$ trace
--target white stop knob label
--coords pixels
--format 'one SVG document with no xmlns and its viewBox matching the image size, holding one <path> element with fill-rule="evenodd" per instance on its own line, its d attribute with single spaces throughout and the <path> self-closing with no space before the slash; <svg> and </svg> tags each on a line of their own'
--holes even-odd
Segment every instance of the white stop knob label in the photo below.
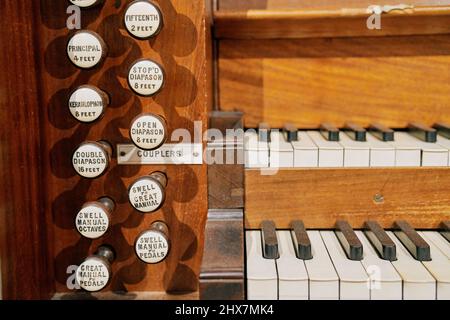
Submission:
<svg viewBox="0 0 450 320">
<path fill-rule="evenodd" d="M 72 159 L 72 163 L 75 170 L 80 176 L 87 178 L 95 178 L 101 176 L 105 171 L 109 165 L 109 156 L 105 149 L 103 148 L 101 144 L 94 142 L 87 142 L 80 145 L 74 153 Z"/>
<path fill-rule="evenodd" d="M 109 281 L 110 277 L 110 271 L 108 267 L 104 261 L 100 258 L 94 257 L 90 257 L 83 262 L 77 269 L 76 276 L 76 280 L 80 287 L 85 290 L 90 292 L 94 292 L 99 291 L 106 287 Z"/>
<path fill-rule="evenodd" d="M 128 8 L 126 10 L 124 19 L 125 21 L 125 26 L 129 33 L 133 36 L 140 39 L 145 39 L 150 38 L 158 34 L 161 28 L 163 23 L 162 19 L 162 15 L 158 7 L 153 4 L 149 1 L 145 0 L 138 0 L 129 4 Z"/>
<path fill-rule="evenodd" d="M 101 117 L 106 107 L 108 100 L 100 90 L 94 87 L 90 86 L 83 86 L 80 87 L 72 93 L 69 99 L 69 109 L 73 117 L 79 121 L 85 123 L 89 123 L 94 121 Z"/>
<path fill-rule="evenodd" d="M 169 251 L 169 243 L 166 237 L 159 231 L 150 230 L 141 234 L 137 239 L 135 245 L 135 251 L 140 260 L 146 263 L 151 264 L 155 264 L 163 261 L 166 257 Z"/>
<path fill-rule="evenodd" d="M 146 213 L 153 212 L 160 208 L 164 201 L 165 197 L 165 192 L 162 186 L 158 181 L 151 177 L 142 177 L 132 184 L 129 189 L 129 200 L 133 207 L 137 210 L 141 212 Z"/>
<path fill-rule="evenodd" d="M 99 35 L 91 31 L 82 30 L 84 31 L 79 31 L 72 36 L 69 41 L 67 47 L 67 53 L 70 60 L 73 64 L 80 68 L 87 69 L 91 68 L 99 64 L 106 54 L 106 46 L 104 42 Z"/>
<path fill-rule="evenodd" d="M 138 94 L 144 96 L 151 96 L 155 94 L 161 90 L 163 86 L 164 82 L 164 74 L 163 70 L 156 62 L 146 59 L 140 60 L 133 64 L 129 71 L 128 78 L 129 85 L 132 90 Z"/>
<path fill-rule="evenodd" d="M 100 0 L 70 0 L 71 3 L 78 6 L 82 8 L 85 8 L 93 6 L 101 2 Z"/>
<path fill-rule="evenodd" d="M 137 117 L 133 122 L 130 129 L 130 136 L 134 144 L 138 147 L 145 150 L 152 150 L 160 147 L 166 140 L 166 125 L 165 120 L 161 117 L 156 115 L 150 114 L 145 114 Z"/>
<path fill-rule="evenodd" d="M 105 209 L 100 206 L 96 204 L 88 204 L 83 207 L 78 213 L 75 220 L 75 224 L 78 231 L 82 236 L 91 239 L 95 239 L 99 238 L 104 235 L 107 231 L 109 227 L 110 222 L 108 214 Z"/>
</svg>

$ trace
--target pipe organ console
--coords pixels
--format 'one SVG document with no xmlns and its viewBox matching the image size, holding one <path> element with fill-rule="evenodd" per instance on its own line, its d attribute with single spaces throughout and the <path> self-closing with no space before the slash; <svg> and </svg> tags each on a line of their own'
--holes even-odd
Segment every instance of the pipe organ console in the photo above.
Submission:
<svg viewBox="0 0 450 320">
<path fill-rule="evenodd" d="M 220 0 L 101 0 L 35 1 L 15 0 L 2 5 L 0 62 L 0 95 L 2 135 L 0 146 L 0 249 L 3 297 L 7 299 L 176 299 L 411 300 L 450 300 L 450 1 L 410 1 L 404 6 L 384 1 L 374 7 L 370 1 Z"/>
</svg>

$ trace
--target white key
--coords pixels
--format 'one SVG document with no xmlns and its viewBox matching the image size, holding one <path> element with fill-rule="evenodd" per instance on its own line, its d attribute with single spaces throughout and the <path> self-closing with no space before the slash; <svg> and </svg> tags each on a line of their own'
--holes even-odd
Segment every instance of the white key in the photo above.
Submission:
<svg viewBox="0 0 450 320">
<path fill-rule="evenodd" d="M 352 139 L 345 133 L 341 131 L 340 136 L 340 143 L 344 149 L 344 167 L 368 167 L 370 162 L 370 152 L 369 143 L 365 142 L 356 141 Z"/>
<path fill-rule="evenodd" d="M 426 236 L 424 232 L 417 232 L 426 240 L 430 247 L 430 251 L 432 260 L 430 261 L 422 261 L 422 263 L 436 280 L 437 284 L 436 299 L 439 300 L 450 300 L 450 262 L 447 258 L 432 241 L 428 241 Z"/>
<path fill-rule="evenodd" d="M 386 232 L 396 245 L 397 260 L 391 262 L 403 280 L 403 300 L 434 300 L 436 297 L 435 293 L 436 289 L 436 284 L 435 280 L 420 261 L 415 260 L 408 251 L 397 238 L 391 230 Z"/>
<path fill-rule="evenodd" d="M 422 160 L 421 165 L 425 167 L 446 166 L 448 165 L 448 150 L 436 143 L 428 143 L 418 139 L 411 135 L 404 133 L 410 139 L 419 146 L 422 151 Z"/>
<path fill-rule="evenodd" d="M 448 156 L 449 159 L 447 165 L 450 166 L 450 139 L 445 138 L 440 135 L 437 135 L 437 143 L 441 146 L 448 150 L 449 153 Z"/>
<path fill-rule="evenodd" d="M 307 133 L 303 131 L 298 131 L 298 141 L 291 141 L 294 151 L 294 167 L 318 167 L 318 155 L 319 151 L 317 147 Z"/>
<path fill-rule="evenodd" d="M 393 266 L 390 261 L 381 259 L 378 254 L 362 231 L 354 231 L 364 247 L 364 256 L 361 263 L 369 276 L 370 282 L 370 288 L 371 300 L 402 300 L 402 279 Z"/>
<path fill-rule="evenodd" d="M 308 273 L 310 290 L 309 296 L 310 300 L 339 300 L 339 279 L 322 239 L 319 231 L 307 231 L 311 244 L 313 259 L 304 261 Z"/>
<path fill-rule="evenodd" d="M 279 168 L 294 167 L 294 151 L 291 143 L 287 142 L 282 132 L 276 131 L 272 131 L 270 134 L 271 140 L 269 144 L 270 154 L 269 166 L 272 168 Z"/>
<path fill-rule="evenodd" d="M 433 242 L 436 247 L 449 259 L 450 259 L 450 242 L 447 241 L 439 232 L 433 231 L 423 231 L 424 236 L 426 237 L 426 241 L 429 242 Z"/>
<path fill-rule="evenodd" d="M 250 300 L 276 300 L 278 297 L 278 282 L 275 261 L 276 260 L 263 258 L 261 239 L 261 231 L 246 231 L 247 270 L 247 298 Z"/>
<path fill-rule="evenodd" d="M 360 261 L 355 261 L 348 259 L 338 239 L 333 231 L 321 231 L 320 233 L 339 277 L 340 285 L 340 300 L 370 300 L 369 279 L 368 274 L 367 274 Z"/>
<path fill-rule="evenodd" d="M 309 292 L 308 275 L 303 260 L 297 258 L 296 256 L 290 231 L 277 231 L 278 245 L 280 256 L 276 261 L 278 276 L 279 300 L 308 300 Z"/>
<path fill-rule="evenodd" d="M 368 133 L 366 134 L 367 142 L 370 146 L 370 167 L 391 167 L 395 166 L 395 149 L 392 145 L 387 142 L 380 140 Z"/>
<path fill-rule="evenodd" d="M 344 161 L 343 162 L 344 156 L 344 150 L 340 143 L 335 141 L 329 141 L 324 138 L 318 131 L 307 131 L 307 133 L 319 149 L 319 154 L 318 167 L 343 167 Z"/>
<path fill-rule="evenodd" d="M 258 134 L 253 130 L 248 130 L 245 132 L 244 139 L 245 163 L 246 168 L 261 168 L 269 166 L 269 153 L 268 142 L 258 141 Z"/>
<path fill-rule="evenodd" d="M 414 140 L 410 139 L 407 133 L 401 132 L 395 132 L 394 137 L 395 141 L 389 142 L 395 148 L 396 156 L 396 167 L 416 167 L 421 166 L 421 151 L 420 147 L 416 144 Z"/>
</svg>

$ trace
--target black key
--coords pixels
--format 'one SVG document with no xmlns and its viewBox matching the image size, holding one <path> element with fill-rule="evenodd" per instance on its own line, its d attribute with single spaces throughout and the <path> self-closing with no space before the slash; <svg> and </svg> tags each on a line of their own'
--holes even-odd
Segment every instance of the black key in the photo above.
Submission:
<svg viewBox="0 0 450 320">
<path fill-rule="evenodd" d="M 450 242 L 450 221 L 445 221 L 441 223 L 441 228 L 440 232 L 443 237 L 447 239 L 446 240 Z"/>
<path fill-rule="evenodd" d="M 366 141 L 366 129 L 365 129 L 357 124 L 352 122 L 347 122 L 344 128 L 344 132 L 353 140 L 362 142 Z"/>
<path fill-rule="evenodd" d="M 382 227 L 375 221 L 365 221 L 365 228 L 364 232 L 367 237 L 372 244 L 378 252 L 381 258 L 389 261 L 393 261 L 397 260 L 396 253 L 396 248 L 395 244 Z"/>
<path fill-rule="evenodd" d="M 359 261 L 363 259 L 363 248 L 362 244 L 358 238 L 354 231 L 347 221 L 339 220 L 336 223 L 336 229 L 335 233 L 341 244 L 347 256 L 350 260 L 354 260 Z"/>
<path fill-rule="evenodd" d="M 436 129 L 427 126 L 421 123 L 410 123 L 408 127 L 410 134 L 421 140 L 425 142 L 435 143 L 437 140 L 437 133 Z"/>
<path fill-rule="evenodd" d="M 270 142 L 270 130 L 271 132 L 269 125 L 266 123 L 260 123 L 259 126 L 258 134 L 259 136 L 259 141 L 264 142 Z"/>
<path fill-rule="evenodd" d="M 330 123 L 322 123 L 320 127 L 320 132 L 325 139 L 329 141 L 338 141 L 340 140 L 339 135 L 339 129 L 338 129 L 333 125 Z"/>
<path fill-rule="evenodd" d="M 444 123 L 440 122 L 442 123 L 437 123 L 432 127 L 435 129 L 436 129 L 438 134 L 448 139 L 450 139 L 450 124 Z"/>
<path fill-rule="evenodd" d="M 293 125 L 294 124 L 289 123 L 285 124 L 285 125 L 283 130 L 285 134 L 287 142 L 298 141 L 298 128 Z"/>
<path fill-rule="evenodd" d="M 404 220 L 395 221 L 395 227 L 398 229 L 393 231 L 397 237 L 408 250 L 415 259 L 419 261 L 431 261 L 430 247 L 422 237 Z"/>
<path fill-rule="evenodd" d="M 292 228 L 291 234 L 293 241 L 296 253 L 297 258 L 304 260 L 309 260 L 313 258 L 312 253 L 311 243 L 305 228 L 303 222 L 298 220 L 296 220 L 291 223 L 291 230 Z"/>
<path fill-rule="evenodd" d="M 262 232 L 263 258 L 270 259 L 278 259 L 279 257 L 278 244 L 275 225 L 273 221 L 264 220 L 261 224 Z"/>
<path fill-rule="evenodd" d="M 381 124 L 377 123 L 374 123 L 370 125 L 369 129 L 370 133 L 380 140 L 388 142 L 389 141 L 394 141 L 394 130 L 391 129 Z"/>
</svg>

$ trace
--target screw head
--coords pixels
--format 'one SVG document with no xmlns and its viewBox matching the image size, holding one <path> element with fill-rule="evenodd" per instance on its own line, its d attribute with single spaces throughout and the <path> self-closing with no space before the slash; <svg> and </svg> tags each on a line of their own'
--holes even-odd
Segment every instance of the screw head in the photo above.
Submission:
<svg viewBox="0 0 450 320">
<path fill-rule="evenodd" d="M 384 196 L 382 194 L 378 193 L 374 195 L 373 200 L 375 203 L 380 204 L 384 202 Z"/>
</svg>

